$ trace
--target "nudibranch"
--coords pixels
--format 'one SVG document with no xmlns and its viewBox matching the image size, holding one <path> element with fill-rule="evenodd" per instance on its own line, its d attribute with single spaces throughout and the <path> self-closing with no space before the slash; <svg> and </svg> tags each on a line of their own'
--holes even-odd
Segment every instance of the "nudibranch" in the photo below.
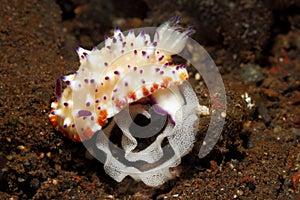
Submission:
<svg viewBox="0 0 300 200">
<path fill-rule="evenodd" d="M 174 26 L 179 20 L 177 17 L 165 23 L 158 28 L 152 42 L 149 35 L 142 31 L 136 36 L 133 30 L 130 30 L 126 36 L 117 28 L 115 28 L 113 37 L 109 37 L 105 36 L 105 45 L 102 49 L 94 48 L 90 51 L 79 47 L 76 48 L 81 64 L 78 70 L 73 74 L 61 77 L 67 86 L 61 94 L 61 84 L 58 79 L 57 86 L 57 100 L 51 104 L 52 110 L 49 117 L 54 127 L 61 131 L 65 136 L 75 141 L 87 140 L 92 137 L 95 132 L 105 126 L 108 118 L 112 117 L 122 110 L 125 106 L 142 98 L 153 94 L 163 88 L 169 87 L 172 85 L 179 85 L 188 78 L 188 73 L 184 64 L 176 64 L 172 63 L 171 55 L 179 53 L 185 45 L 185 39 L 195 31 L 191 28 L 184 31 L 180 32 L 182 28 Z M 80 127 L 76 126 L 81 123 Z"/>
<path fill-rule="evenodd" d="M 187 83 L 188 74 L 185 64 L 177 64 L 172 61 L 172 55 L 178 54 L 185 48 L 188 37 L 195 31 L 191 28 L 184 29 L 178 26 L 179 18 L 175 17 L 169 20 L 156 29 L 153 38 L 143 30 L 137 34 L 132 30 L 125 34 L 115 27 L 114 36 L 106 37 L 102 48 L 97 47 L 90 51 L 80 47 L 76 49 L 80 60 L 80 68 L 73 74 L 62 77 L 62 81 L 66 82 L 66 88 L 62 91 L 62 82 L 58 80 L 56 86 L 57 100 L 51 104 L 52 110 L 49 117 L 53 125 L 67 137 L 75 141 L 87 141 L 96 134 L 96 149 L 105 152 L 104 170 L 117 181 L 121 181 L 128 175 L 137 180 L 141 180 L 149 186 L 158 186 L 173 177 L 170 168 L 175 167 L 180 163 L 181 157 L 190 152 L 194 144 L 199 113 L 205 115 L 209 114 L 208 107 L 200 106 L 196 95 L 192 87 Z M 140 151 L 136 149 L 138 143 L 133 132 L 130 128 L 133 122 L 127 111 L 129 107 L 137 113 L 141 113 L 148 118 L 152 118 L 151 111 L 146 110 L 144 101 L 150 101 L 155 112 L 163 116 L 168 116 L 168 121 L 156 135 L 156 139 L 146 148 Z M 105 134 L 100 130 L 105 129 L 112 130 L 110 118 L 115 118 L 114 122 L 118 125 L 123 134 L 120 143 L 123 148 L 120 152 L 109 140 L 109 134 Z M 139 130 L 137 134 L 145 135 L 148 130 Z M 166 139 L 168 145 L 162 148 L 162 143 Z"/>
</svg>

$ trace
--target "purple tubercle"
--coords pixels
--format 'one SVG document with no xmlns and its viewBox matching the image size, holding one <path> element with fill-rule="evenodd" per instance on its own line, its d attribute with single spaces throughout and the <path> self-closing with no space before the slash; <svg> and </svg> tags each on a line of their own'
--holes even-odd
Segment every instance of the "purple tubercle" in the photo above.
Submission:
<svg viewBox="0 0 300 200">
<path fill-rule="evenodd" d="M 158 58 L 158 60 L 159 62 L 163 60 L 164 56 L 163 54 L 162 56 Z"/>
<path fill-rule="evenodd" d="M 80 49 L 80 47 L 78 46 L 75 47 L 76 52 L 78 52 Z"/>
<path fill-rule="evenodd" d="M 64 106 L 67 107 L 68 107 L 69 104 L 66 102 L 64 102 Z"/>
<path fill-rule="evenodd" d="M 183 30 L 183 28 L 182 27 L 178 27 L 174 29 L 173 32 L 179 32 Z"/>
<path fill-rule="evenodd" d="M 104 35 L 104 39 L 106 40 L 110 38 L 106 35 Z"/>
<path fill-rule="evenodd" d="M 90 102 L 87 102 L 86 105 L 86 107 L 89 107 L 91 105 Z"/>
<path fill-rule="evenodd" d="M 86 83 L 89 83 L 89 80 L 88 79 L 84 79 L 85 84 Z"/>
<path fill-rule="evenodd" d="M 114 71 L 115 76 L 116 75 L 120 75 L 120 72 L 118 71 Z"/>
<path fill-rule="evenodd" d="M 140 33 L 140 34 L 143 38 L 145 34 L 145 31 L 143 29 Z"/>
<path fill-rule="evenodd" d="M 137 55 L 137 50 L 134 50 L 134 54 Z"/>
<path fill-rule="evenodd" d="M 144 57 L 146 55 L 146 51 L 143 51 L 141 52 Z"/>
<path fill-rule="evenodd" d="M 62 96 L 62 83 L 61 79 L 58 78 L 56 81 L 56 85 L 55 90 L 57 98 L 60 99 Z"/>
<path fill-rule="evenodd" d="M 120 31 L 119 27 L 117 25 L 114 30 L 116 33 L 116 31 Z"/>
<path fill-rule="evenodd" d="M 109 80 L 109 77 L 107 76 L 106 75 L 105 80 Z"/>
<path fill-rule="evenodd" d="M 84 117 L 92 115 L 93 114 L 89 111 L 87 110 L 79 110 L 78 113 L 78 117 Z"/>
</svg>

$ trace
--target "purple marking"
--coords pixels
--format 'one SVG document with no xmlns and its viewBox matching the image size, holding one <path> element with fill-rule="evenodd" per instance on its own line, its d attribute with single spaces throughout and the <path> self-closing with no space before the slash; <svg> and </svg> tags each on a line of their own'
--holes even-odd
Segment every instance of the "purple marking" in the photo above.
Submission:
<svg viewBox="0 0 300 200">
<path fill-rule="evenodd" d="M 178 27 L 174 29 L 173 32 L 179 32 L 183 30 L 183 28 L 182 27 Z"/>
<path fill-rule="evenodd" d="M 145 46 L 147 45 L 148 41 L 146 41 L 144 42 Z"/>
<path fill-rule="evenodd" d="M 117 41 L 117 40 L 114 36 L 113 38 L 113 43 L 116 43 Z"/>
<path fill-rule="evenodd" d="M 126 45 L 126 42 L 123 42 L 122 45 L 123 49 Z"/>
<path fill-rule="evenodd" d="M 142 68 L 139 72 L 141 75 L 143 72 Z"/>
<path fill-rule="evenodd" d="M 163 66 L 165 69 L 168 65 L 168 63 L 165 63 Z"/>
<path fill-rule="evenodd" d="M 140 33 L 140 34 L 143 38 L 145 34 L 145 31 L 143 29 Z"/>
<path fill-rule="evenodd" d="M 163 75 L 164 73 L 164 71 L 160 71 L 160 75 Z"/>
<path fill-rule="evenodd" d="M 83 116 L 83 120 L 86 120 L 86 116 Z"/>
<path fill-rule="evenodd" d="M 99 84 L 102 86 L 105 84 L 102 82 Z"/>
<path fill-rule="evenodd" d="M 151 57 L 147 56 L 147 60 L 148 59 Z"/>
<path fill-rule="evenodd" d="M 84 55 L 81 55 L 81 59 L 84 59 Z"/>
<path fill-rule="evenodd" d="M 118 26 L 116 26 L 114 30 L 115 31 L 119 31 L 120 30 Z"/>
<path fill-rule="evenodd" d="M 158 72 L 160 71 L 160 68 L 156 68 L 155 71 Z"/>
<path fill-rule="evenodd" d="M 159 54 L 161 52 L 158 51 L 155 53 Z"/>
<path fill-rule="evenodd" d="M 88 79 L 84 79 L 84 82 L 87 83 L 90 81 Z"/>
<path fill-rule="evenodd" d="M 98 91 L 98 89 L 95 89 L 96 94 Z"/>
<path fill-rule="evenodd" d="M 120 75 L 119 71 L 114 71 L 115 76 L 116 75 Z"/>
<path fill-rule="evenodd" d="M 142 51 L 142 55 L 145 56 L 146 55 L 146 51 Z"/>
<path fill-rule="evenodd" d="M 107 76 L 106 75 L 105 80 L 109 80 L 109 77 Z"/>
<path fill-rule="evenodd" d="M 133 34 L 134 32 L 133 28 L 132 30 L 131 28 L 129 31 L 129 34 Z"/>
<path fill-rule="evenodd" d="M 94 79 L 90 79 L 90 81 L 92 84 L 96 81 Z"/>
<path fill-rule="evenodd" d="M 162 108 L 157 104 L 154 104 L 153 107 L 156 112 L 162 115 L 166 115 L 169 113 L 167 111 Z"/>
<path fill-rule="evenodd" d="M 111 99 L 113 102 L 115 98 L 113 95 Z"/>
<path fill-rule="evenodd" d="M 101 110 L 101 107 L 99 106 L 96 108 L 99 110 Z"/>
<path fill-rule="evenodd" d="M 185 33 L 184 37 L 187 37 L 191 35 L 196 31 L 192 29 L 193 30 L 189 30 Z"/>
<path fill-rule="evenodd" d="M 103 99 L 106 100 L 108 98 L 105 96 L 103 96 Z"/>
<path fill-rule="evenodd" d="M 67 124 L 64 124 L 64 128 L 67 128 Z"/>
<path fill-rule="evenodd" d="M 137 69 L 136 65 L 133 69 L 134 69 L 135 72 Z"/>
<path fill-rule="evenodd" d="M 90 106 L 90 102 L 87 102 L 86 105 L 86 107 L 89 107 Z"/>
<path fill-rule="evenodd" d="M 152 44 L 155 48 L 157 46 L 157 42 L 153 42 Z"/>
<path fill-rule="evenodd" d="M 132 43 L 130 45 L 132 48 L 134 44 Z"/>
<path fill-rule="evenodd" d="M 104 64 L 107 68 L 108 64 L 107 61 L 106 63 L 105 61 Z"/>
<path fill-rule="evenodd" d="M 80 48 L 81 47 L 77 46 L 75 48 L 76 52 L 78 52 Z"/>
<path fill-rule="evenodd" d="M 85 52 L 83 52 L 83 55 L 86 57 L 88 54 Z"/>
<path fill-rule="evenodd" d="M 79 89 L 81 86 L 81 84 L 78 84 Z"/>
<path fill-rule="evenodd" d="M 145 80 L 143 79 L 141 79 L 142 84 L 145 84 Z"/>
<path fill-rule="evenodd" d="M 100 102 L 98 98 L 95 102 L 97 104 Z"/>
<path fill-rule="evenodd" d="M 113 91 L 113 92 L 117 92 L 118 89 L 116 87 Z"/>
<path fill-rule="evenodd" d="M 106 46 L 106 48 L 111 49 L 111 46 Z"/>
<path fill-rule="evenodd" d="M 91 116 L 91 120 L 94 121 L 94 116 Z"/>
<path fill-rule="evenodd" d="M 71 127 L 74 128 L 75 128 L 75 124 L 72 124 Z"/>
<path fill-rule="evenodd" d="M 64 106 L 67 107 L 68 107 L 69 104 L 66 102 L 64 102 Z"/>
<path fill-rule="evenodd" d="M 137 50 L 134 50 L 134 54 L 136 55 L 137 54 Z"/>
<path fill-rule="evenodd" d="M 159 62 L 163 60 L 164 56 L 163 54 L 158 60 Z"/>
<path fill-rule="evenodd" d="M 110 38 L 106 35 L 104 35 L 104 39 L 106 40 Z"/>
<path fill-rule="evenodd" d="M 56 81 L 56 85 L 55 90 L 57 98 L 60 99 L 62 96 L 62 84 L 61 79 L 58 78 Z"/>
<path fill-rule="evenodd" d="M 125 53 L 124 52 L 123 48 L 121 51 L 121 54 Z"/>
<path fill-rule="evenodd" d="M 83 117 L 92 115 L 93 114 L 89 111 L 87 110 L 79 110 L 78 113 L 78 117 Z"/>
<path fill-rule="evenodd" d="M 172 70 L 172 73 L 175 74 L 175 72 L 176 71 Z"/>
<path fill-rule="evenodd" d="M 126 88 L 128 86 L 128 82 L 126 82 L 124 84 Z"/>
<path fill-rule="evenodd" d="M 85 68 L 82 68 L 82 71 L 85 71 Z"/>
<path fill-rule="evenodd" d="M 179 70 L 179 66 L 176 66 L 176 70 L 178 71 Z"/>
<path fill-rule="evenodd" d="M 128 68 L 130 68 L 130 65 L 128 63 Z"/>
</svg>

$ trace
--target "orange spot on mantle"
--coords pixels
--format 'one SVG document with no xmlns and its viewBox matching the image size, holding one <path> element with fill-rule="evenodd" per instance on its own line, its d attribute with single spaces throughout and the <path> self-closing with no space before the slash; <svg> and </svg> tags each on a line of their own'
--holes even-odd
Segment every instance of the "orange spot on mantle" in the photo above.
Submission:
<svg viewBox="0 0 300 200">
<path fill-rule="evenodd" d="M 108 114 L 106 110 L 100 110 L 98 120 L 97 121 L 99 125 L 103 127 L 107 122 L 107 118 Z"/>
<path fill-rule="evenodd" d="M 128 97 L 133 100 L 136 100 L 136 93 L 133 91 L 129 91 L 127 94 Z"/>
<path fill-rule="evenodd" d="M 180 79 L 183 81 L 188 79 L 188 75 L 184 72 L 181 72 L 180 75 Z"/>
<path fill-rule="evenodd" d="M 148 89 L 147 89 L 145 85 L 144 87 L 143 85 L 142 90 L 144 96 L 148 96 L 150 94 Z"/>
<path fill-rule="evenodd" d="M 94 134 L 94 133 L 90 127 L 88 127 L 84 130 L 83 135 L 83 137 L 87 140 L 91 138 Z"/>
</svg>

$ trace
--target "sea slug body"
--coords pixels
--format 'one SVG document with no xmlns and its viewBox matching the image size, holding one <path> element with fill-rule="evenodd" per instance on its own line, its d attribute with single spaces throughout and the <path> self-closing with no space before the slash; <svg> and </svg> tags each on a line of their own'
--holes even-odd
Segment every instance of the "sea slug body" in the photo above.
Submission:
<svg viewBox="0 0 300 200">
<path fill-rule="evenodd" d="M 198 114 L 209 115 L 209 108 L 199 105 L 198 99 L 192 87 L 187 81 L 188 73 L 185 65 L 173 63 L 171 55 L 178 54 L 185 48 L 188 37 L 195 31 L 191 28 L 185 29 L 178 26 L 179 18 L 175 17 L 166 22 L 156 29 L 152 39 L 146 31 L 141 31 L 137 34 L 132 30 L 125 34 L 116 28 L 112 37 L 106 37 L 102 48 L 95 47 L 90 51 L 80 47 L 76 48 L 80 61 L 80 68 L 73 74 L 65 76 L 60 79 L 65 82 L 66 88 L 62 91 L 62 81 L 57 80 L 56 88 L 57 100 L 51 104 L 52 111 L 49 116 L 51 123 L 67 137 L 75 141 L 85 142 L 95 135 L 95 148 L 105 153 L 105 158 L 96 158 L 103 162 L 106 173 L 119 182 L 129 175 L 134 179 L 143 181 L 146 185 L 157 186 L 162 184 L 173 177 L 170 168 L 176 167 L 180 162 L 182 157 L 191 151 L 193 147 L 197 130 Z M 152 120 L 152 113 L 162 116 L 168 116 L 168 120 L 158 132 L 150 145 L 141 150 L 137 150 L 138 142 L 135 137 L 148 134 L 149 130 L 139 128 L 135 133 L 131 129 L 133 122 L 128 113 L 129 108 L 134 110 L 134 115 L 141 114 Z M 122 135 L 119 147 L 110 141 L 111 131 L 115 122 L 119 126 Z M 151 110 L 144 107 L 147 101 L 152 105 Z M 167 141 L 168 145 L 162 147 L 163 141 Z M 108 133 L 101 131 L 109 129 Z M 109 122 L 110 117 L 115 119 Z"/>
</svg>

